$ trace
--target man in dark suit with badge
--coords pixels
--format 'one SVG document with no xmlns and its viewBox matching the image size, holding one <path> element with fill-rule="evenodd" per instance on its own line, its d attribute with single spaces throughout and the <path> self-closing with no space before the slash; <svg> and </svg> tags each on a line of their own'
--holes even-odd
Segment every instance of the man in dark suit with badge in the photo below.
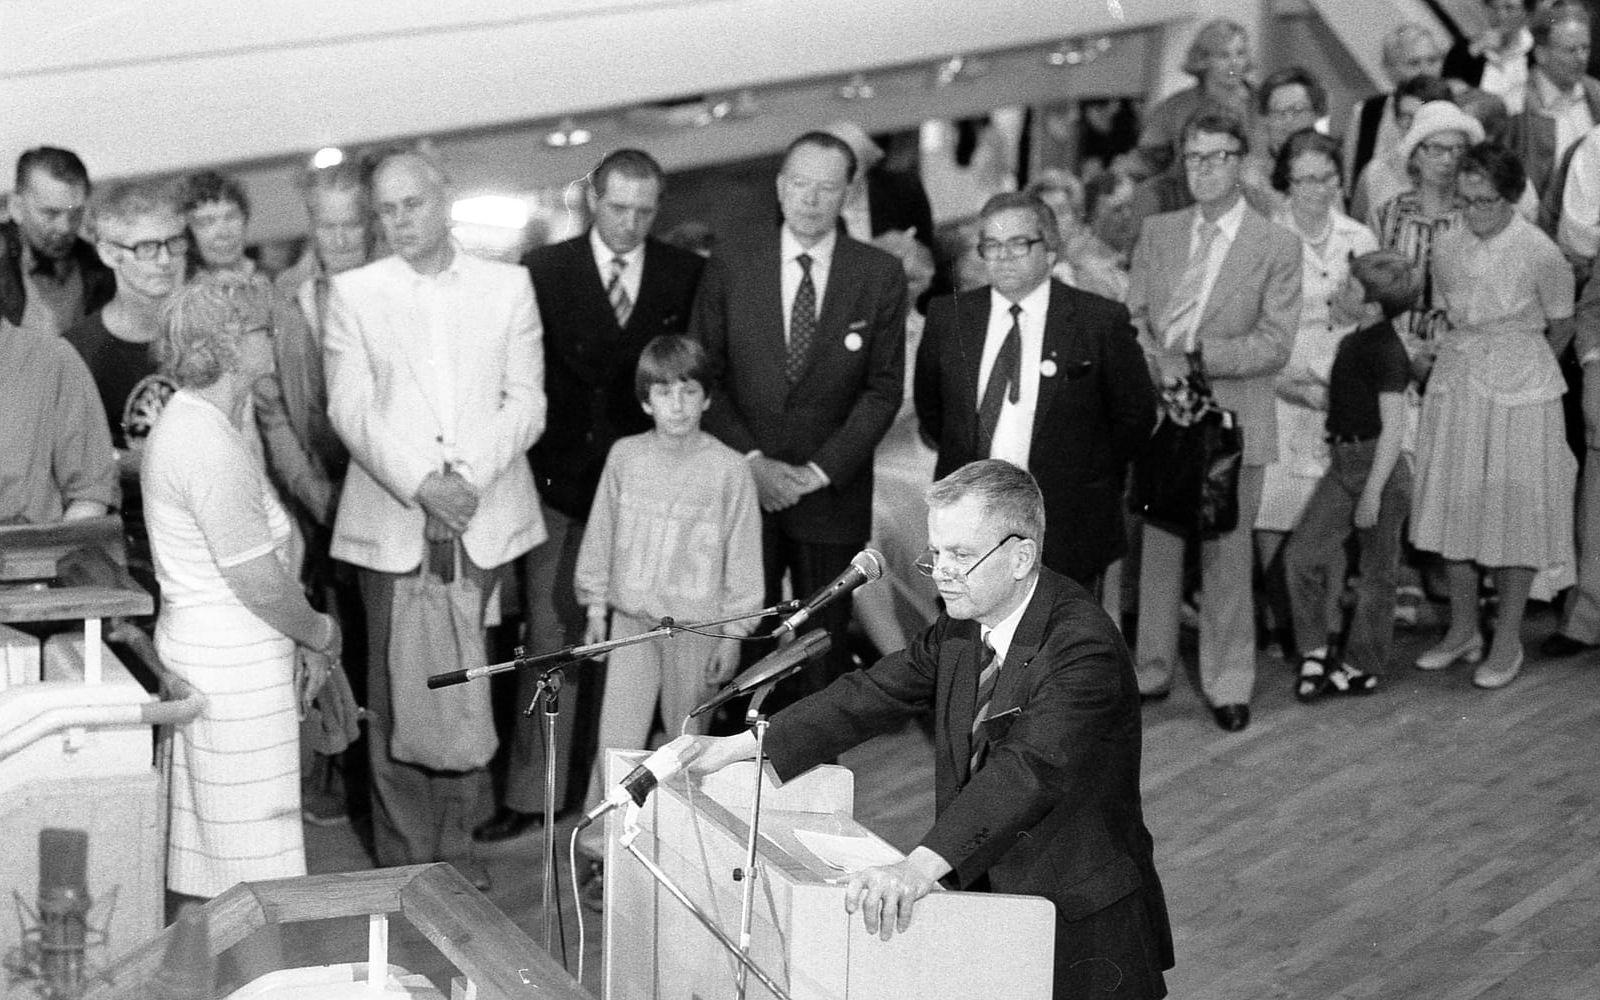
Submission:
<svg viewBox="0 0 1600 1000">
<path fill-rule="evenodd" d="M 651 422 L 638 403 L 634 385 L 635 367 L 644 345 L 657 335 L 685 332 L 703 266 L 701 257 L 648 237 L 666 181 L 661 167 L 647 152 L 622 148 L 603 158 L 590 177 L 588 201 L 594 224 L 583 235 L 529 252 L 522 260 L 531 277 L 542 325 L 548 414 L 545 432 L 529 453 L 549 539 L 526 556 L 525 596 L 530 652 L 545 652 L 582 639 L 586 616 L 572 592 L 573 567 L 607 454 L 617 438 L 650 430 Z M 556 802 L 544 803 L 544 752 L 538 718 L 520 715 L 534 695 L 535 673 L 521 670 L 516 725 L 502 807 L 473 833 L 481 843 L 502 840 L 536 827 L 540 815 L 560 813 L 572 767 L 571 754 L 580 705 L 597 711 L 599 686 L 581 670 L 567 671 L 558 736 Z M 579 698 L 580 687 L 593 687 L 592 697 Z"/>
<path fill-rule="evenodd" d="M 787 779 L 931 709 L 934 726 L 936 816 L 932 827 L 906 859 L 852 874 L 844 898 L 848 912 L 862 911 L 866 931 L 886 938 L 909 927 L 915 904 L 941 881 L 951 888 L 1044 896 L 1056 906 L 1054 995 L 1058 998 L 1107 997 L 1113 1000 L 1151 1000 L 1167 995 L 1163 972 L 1174 964 L 1171 931 L 1139 795 L 1141 727 L 1139 699 L 1131 658 L 1115 626 L 1083 588 L 1038 563 L 1046 526 L 1043 498 L 1030 474 L 1003 460 L 982 460 L 960 468 L 928 490 L 929 547 L 917 566 L 936 583 L 945 612 L 909 646 L 774 715 L 764 745 L 779 780 Z M 688 758 L 691 772 L 705 774 L 755 754 L 755 736 L 699 737 Z"/>
<path fill-rule="evenodd" d="M 849 564 L 871 533 L 872 455 L 897 413 L 903 392 L 906 285 L 900 260 L 839 231 L 839 214 L 857 166 L 850 146 L 831 134 L 813 131 L 796 139 L 787 150 L 776 182 L 783 224 L 726 240 L 711 258 L 695 306 L 690 332 L 705 345 L 712 367 L 713 397 L 702 426 L 748 458 L 763 509 L 763 541 L 768 603 L 777 602 L 785 572 L 797 597 L 818 590 Z M 815 617 L 834 639 L 826 670 L 815 675 L 822 682 L 850 667 L 845 641 L 850 604 L 838 600 Z"/>
<path fill-rule="evenodd" d="M 981 211 L 978 250 L 992 283 L 986 288 L 937 299 L 931 305 L 917 361 L 914 397 L 923 435 L 938 448 L 936 480 L 975 459 L 1003 458 L 1033 473 L 1041 488 L 1050 523 L 1071 528 L 1054 532 L 1042 550 L 1042 564 L 1097 592 L 1105 568 L 1127 550 L 1122 512 L 1125 469 L 1148 439 L 1156 420 L 1154 389 L 1126 309 L 1117 303 L 1050 278 L 1060 248 L 1054 212 L 1039 199 L 1020 192 L 992 196 Z"/>
</svg>

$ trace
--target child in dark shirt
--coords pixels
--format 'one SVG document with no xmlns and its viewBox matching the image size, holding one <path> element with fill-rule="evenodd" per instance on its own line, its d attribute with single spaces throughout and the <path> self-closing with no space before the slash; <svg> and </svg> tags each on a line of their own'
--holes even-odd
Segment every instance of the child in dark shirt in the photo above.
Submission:
<svg viewBox="0 0 1600 1000">
<path fill-rule="evenodd" d="M 1347 335 L 1338 346 L 1327 386 L 1327 429 L 1332 464 L 1314 492 L 1286 548 L 1284 558 L 1296 638 L 1301 649 L 1295 696 L 1308 702 L 1327 692 L 1364 695 L 1376 689 L 1392 646 L 1397 567 L 1412 488 L 1411 469 L 1400 452 L 1405 425 L 1405 390 L 1411 373 L 1406 352 L 1390 321 L 1413 306 L 1421 286 L 1408 258 L 1392 251 L 1376 251 L 1353 259 L 1349 279 L 1336 295 L 1334 308 L 1359 310 L 1367 302 L 1380 306 L 1384 319 Z M 1342 586 L 1342 579 L 1329 579 L 1333 567 L 1343 566 L 1342 550 L 1354 527 L 1360 548 L 1353 615 L 1342 658 L 1338 652 L 1338 623 L 1327 621 L 1328 588 Z"/>
</svg>

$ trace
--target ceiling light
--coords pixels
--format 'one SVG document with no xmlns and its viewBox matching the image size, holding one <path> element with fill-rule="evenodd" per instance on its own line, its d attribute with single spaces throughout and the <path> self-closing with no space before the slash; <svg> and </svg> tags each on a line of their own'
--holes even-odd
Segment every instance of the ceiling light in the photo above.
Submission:
<svg viewBox="0 0 1600 1000">
<path fill-rule="evenodd" d="M 329 146 L 318 150 L 313 156 L 311 162 L 312 167 L 316 169 L 326 169 L 340 164 L 345 159 L 341 148 Z"/>
<path fill-rule="evenodd" d="M 531 214 L 531 210 L 526 200 L 518 197 L 501 195 L 481 195 L 459 199 L 452 204 L 451 217 L 453 222 L 507 229 L 520 230 L 526 226 Z"/>
<path fill-rule="evenodd" d="M 591 141 L 593 133 L 588 129 L 580 126 L 569 116 L 561 119 L 553 130 L 546 134 L 544 143 L 553 148 L 564 148 L 581 146 Z"/>
<path fill-rule="evenodd" d="M 857 72 L 838 88 L 837 93 L 843 100 L 869 100 L 875 97 L 876 93 L 874 87 L 868 80 L 863 73 Z"/>
</svg>

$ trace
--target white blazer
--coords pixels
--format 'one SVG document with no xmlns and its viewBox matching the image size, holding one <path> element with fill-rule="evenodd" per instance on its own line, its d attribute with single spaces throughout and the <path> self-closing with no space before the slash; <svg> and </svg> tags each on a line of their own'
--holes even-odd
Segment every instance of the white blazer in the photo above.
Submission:
<svg viewBox="0 0 1600 1000">
<path fill-rule="evenodd" d="M 546 413 L 540 324 L 530 281 L 522 268 L 472 257 L 458 248 L 452 265 L 440 277 L 422 277 L 396 255 L 333 277 L 324 342 L 330 419 L 352 455 L 334 526 L 333 556 L 378 571 L 401 573 L 416 570 L 423 558 L 425 513 L 415 497 L 423 478 L 449 464 L 479 490 L 479 505 L 462 539 L 467 554 L 480 568 L 496 567 L 544 541 L 545 531 L 526 452 L 543 431 Z M 430 307 L 436 316 L 441 343 L 434 345 L 425 318 Z"/>
</svg>

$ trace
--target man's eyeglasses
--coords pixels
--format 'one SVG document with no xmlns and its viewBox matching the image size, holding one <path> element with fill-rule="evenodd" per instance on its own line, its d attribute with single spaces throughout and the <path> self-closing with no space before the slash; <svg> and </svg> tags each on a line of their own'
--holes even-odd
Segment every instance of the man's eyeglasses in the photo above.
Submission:
<svg viewBox="0 0 1600 1000">
<path fill-rule="evenodd" d="M 1502 203 L 1504 199 L 1496 195 L 1473 197 L 1461 196 L 1460 199 L 1464 204 L 1466 208 L 1482 210 L 1492 208 Z"/>
<path fill-rule="evenodd" d="M 962 560 L 953 556 L 949 560 L 956 564 L 954 568 L 946 569 L 942 575 L 953 581 L 965 583 L 968 577 L 987 559 L 1007 543 L 1013 540 L 1025 540 L 1026 536 L 1016 533 L 1009 533 L 989 550 L 966 565 L 962 565 Z M 939 574 L 939 552 L 931 547 L 924 551 L 914 564 L 920 574 L 932 578 Z"/>
<path fill-rule="evenodd" d="M 1438 142 L 1426 140 L 1418 143 L 1416 148 L 1430 156 L 1443 156 L 1458 157 L 1463 153 L 1466 147 L 1458 143 Z"/>
<path fill-rule="evenodd" d="M 1005 240 L 982 240 L 978 242 L 976 249 L 980 258 L 986 261 L 1011 260 L 1024 257 L 1031 253 L 1033 247 L 1046 242 L 1042 236 L 1029 238 L 1025 237 L 1015 237 Z"/>
<path fill-rule="evenodd" d="M 1187 152 L 1182 155 L 1181 159 L 1186 168 L 1195 170 L 1205 167 L 1218 167 L 1232 159 L 1237 158 L 1242 154 L 1237 150 L 1217 150 L 1205 153 L 1197 152 Z"/>
<path fill-rule="evenodd" d="M 185 234 L 179 234 L 163 240 L 145 240 L 129 245 L 106 239 L 105 243 L 133 254 L 135 259 L 142 262 L 150 262 L 158 259 L 161 251 L 164 247 L 170 257 L 175 259 L 184 255 L 190 247 L 190 238 Z"/>
<path fill-rule="evenodd" d="M 1337 185 L 1340 179 L 1338 172 L 1329 172 L 1320 174 L 1309 174 L 1289 177 L 1289 181 L 1292 186 L 1311 187 L 1329 187 Z"/>
</svg>

